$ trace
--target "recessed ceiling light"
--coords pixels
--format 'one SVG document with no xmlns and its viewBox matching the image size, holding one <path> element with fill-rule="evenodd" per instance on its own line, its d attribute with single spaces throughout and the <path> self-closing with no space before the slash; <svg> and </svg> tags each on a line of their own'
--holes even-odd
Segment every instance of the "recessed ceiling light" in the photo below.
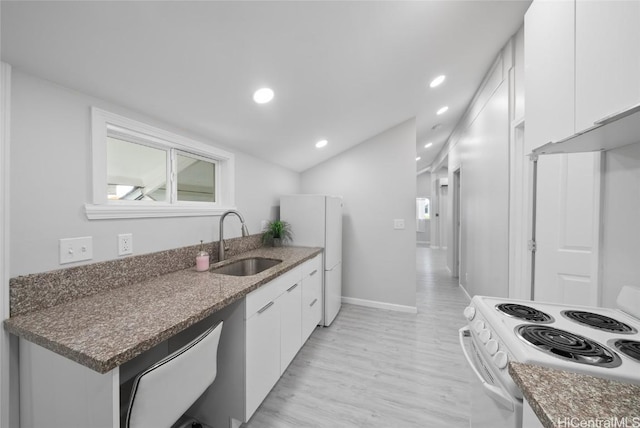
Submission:
<svg viewBox="0 0 640 428">
<path fill-rule="evenodd" d="M 253 98 L 256 103 L 261 104 L 267 103 L 271 101 L 274 97 L 274 92 L 272 89 L 268 88 L 261 88 L 254 92 Z"/>
<path fill-rule="evenodd" d="M 448 106 L 445 106 L 441 108 L 437 111 L 437 115 L 440 115 L 444 113 L 448 110 Z"/>
<path fill-rule="evenodd" d="M 430 86 L 432 88 L 434 88 L 438 86 L 443 83 L 446 77 L 445 75 L 440 75 L 431 81 Z"/>
<path fill-rule="evenodd" d="M 427 148 L 431 147 L 433 144 L 432 142 L 428 143 L 423 147 Z"/>
<path fill-rule="evenodd" d="M 317 147 L 315 148 L 320 148 L 325 147 L 328 143 L 328 141 L 326 140 L 321 140 L 317 142 L 315 146 Z"/>
<path fill-rule="evenodd" d="M 416 161 L 418 161 L 422 158 L 418 156 L 417 158 L 416 156 Z"/>
</svg>

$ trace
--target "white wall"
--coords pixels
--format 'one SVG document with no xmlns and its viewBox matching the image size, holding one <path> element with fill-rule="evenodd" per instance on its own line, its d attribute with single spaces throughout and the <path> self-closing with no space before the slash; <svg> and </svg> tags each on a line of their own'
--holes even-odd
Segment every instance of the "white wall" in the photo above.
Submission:
<svg viewBox="0 0 640 428">
<path fill-rule="evenodd" d="M 307 193 L 323 193 L 341 195 L 344 199 L 343 264 L 343 296 L 351 298 L 416 308 L 415 229 L 415 200 L 416 196 L 415 155 L 416 133 L 415 120 L 411 119 L 374 137 L 335 157 L 301 174 L 302 192 Z M 406 228 L 402 230 L 393 230 L 393 219 L 404 219 Z"/>
<path fill-rule="evenodd" d="M 431 198 L 431 172 L 423 172 L 425 173 L 418 174 L 416 180 L 416 189 L 417 197 L 422 198 Z"/>
<path fill-rule="evenodd" d="M 629 285 L 640 288 L 640 228 L 639 222 L 640 204 L 640 143 L 614 150 L 608 151 L 605 156 L 605 167 L 603 200 L 602 237 L 602 306 L 614 308 L 617 295 L 623 285 Z"/>
<path fill-rule="evenodd" d="M 449 183 L 453 183 L 453 173 L 460 168 L 461 174 L 460 196 L 461 210 L 460 283 L 471 296 L 478 294 L 507 297 L 509 292 L 509 173 L 510 127 L 515 114 L 523 115 L 522 90 L 521 82 L 523 69 L 522 40 L 522 29 L 505 46 L 488 72 L 463 118 L 458 124 L 452 135 L 432 166 L 436 168 L 447 167 Z M 453 197 L 447 200 L 446 221 L 446 242 L 453 243 Z M 453 271 L 455 245 L 447 245 L 447 265 Z"/>
<path fill-rule="evenodd" d="M 234 152 L 236 168 L 236 205 L 245 218 L 251 234 L 260 232 L 260 220 L 273 218 L 281 194 L 298 192 L 300 183 L 299 174 L 271 164 L 146 116 L 29 75 L 14 69 L 12 79 L 12 110 L 10 215 L 11 219 L 10 276 L 47 271 L 71 266 L 58 264 L 58 239 L 92 235 L 94 258 L 89 263 L 117 258 L 117 234 L 133 232 L 133 254 L 141 254 L 186 246 L 218 239 L 218 217 L 189 217 L 158 219 L 87 220 L 84 211 L 84 204 L 91 201 L 90 106 L 94 106 Z M 228 219 L 225 236 L 239 236 L 240 228 L 234 216 Z"/>
</svg>

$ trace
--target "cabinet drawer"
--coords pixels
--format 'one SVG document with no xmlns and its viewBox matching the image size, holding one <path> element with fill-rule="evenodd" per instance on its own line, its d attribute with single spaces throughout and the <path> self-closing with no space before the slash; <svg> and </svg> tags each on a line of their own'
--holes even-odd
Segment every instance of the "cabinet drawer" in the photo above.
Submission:
<svg viewBox="0 0 640 428">
<path fill-rule="evenodd" d="M 302 296 L 302 342 L 305 342 L 320 322 L 322 317 L 323 300 L 322 295 L 323 276 L 324 272 L 322 268 L 322 255 L 318 255 L 317 257 L 308 262 L 303 265 Z"/>
<path fill-rule="evenodd" d="M 301 266 L 302 272 L 302 277 L 305 278 L 309 276 L 321 275 L 323 270 L 323 254 L 319 254 L 312 259 L 306 262 Z"/>
<path fill-rule="evenodd" d="M 246 312 L 245 319 L 250 318 L 253 314 L 273 301 L 284 292 L 293 285 L 301 281 L 301 272 L 300 267 L 296 267 L 255 290 L 250 293 L 246 296 Z"/>
<path fill-rule="evenodd" d="M 308 297 L 305 293 L 306 301 L 302 303 L 302 327 L 301 332 L 302 336 L 301 339 L 303 344 L 307 340 L 321 320 L 322 316 L 322 300 L 319 292 L 317 292 L 317 297 L 313 297 L 314 293 Z"/>
</svg>

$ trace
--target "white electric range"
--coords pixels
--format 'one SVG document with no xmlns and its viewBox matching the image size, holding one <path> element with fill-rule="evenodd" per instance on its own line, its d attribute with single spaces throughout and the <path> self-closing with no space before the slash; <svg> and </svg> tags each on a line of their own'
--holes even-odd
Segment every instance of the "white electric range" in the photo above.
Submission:
<svg viewBox="0 0 640 428">
<path fill-rule="evenodd" d="M 618 309 L 574 306 L 559 304 L 479 296 L 475 296 L 464 312 L 468 324 L 460 330 L 460 343 L 469 363 L 480 382 L 476 384 L 472 397 L 471 428 L 497 427 L 520 428 L 522 424 L 522 393 L 511 378 L 507 369 L 509 361 L 535 364 L 629 383 L 640 384 L 640 288 L 624 287 L 618 297 Z"/>
</svg>

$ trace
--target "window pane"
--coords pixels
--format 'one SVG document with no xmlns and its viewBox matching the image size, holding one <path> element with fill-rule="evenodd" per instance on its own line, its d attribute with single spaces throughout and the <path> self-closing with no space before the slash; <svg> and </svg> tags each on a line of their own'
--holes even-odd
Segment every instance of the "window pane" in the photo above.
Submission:
<svg viewBox="0 0 640 428">
<path fill-rule="evenodd" d="M 107 137 L 107 186 L 108 200 L 130 200 L 167 201 L 166 177 L 167 173 L 167 151 L 154 148 L 112 137 Z"/>
<path fill-rule="evenodd" d="M 430 218 L 429 207 L 429 199 L 427 198 L 417 198 L 416 203 L 417 201 L 417 212 L 416 210 L 418 220 L 429 220 Z"/>
<path fill-rule="evenodd" d="M 184 201 L 211 202 L 216 202 L 215 187 L 215 163 L 185 155 L 177 154 L 177 201 Z"/>
</svg>

